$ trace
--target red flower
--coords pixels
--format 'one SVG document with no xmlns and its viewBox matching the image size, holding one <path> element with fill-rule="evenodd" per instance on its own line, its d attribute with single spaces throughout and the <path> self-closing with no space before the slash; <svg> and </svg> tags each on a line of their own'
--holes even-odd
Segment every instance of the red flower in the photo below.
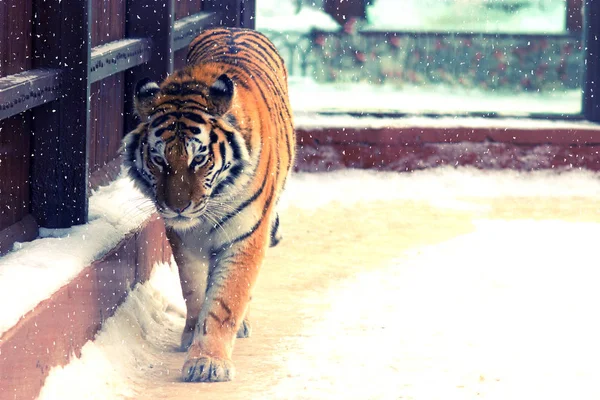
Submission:
<svg viewBox="0 0 600 400">
<path fill-rule="evenodd" d="M 359 62 L 364 63 L 366 61 L 366 57 L 365 53 L 358 51 L 355 54 L 355 59 Z"/>
<path fill-rule="evenodd" d="M 356 33 L 356 25 L 358 21 L 359 20 L 355 17 L 351 17 L 344 25 L 343 27 L 343 31 L 347 34 L 352 34 Z"/>
<path fill-rule="evenodd" d="M 314 42 L 316 44 L 319 46 L 323 47 L 325 45 L 326 39 L 325 35 L 320 34 L 315 37 Z"/>
</svg>

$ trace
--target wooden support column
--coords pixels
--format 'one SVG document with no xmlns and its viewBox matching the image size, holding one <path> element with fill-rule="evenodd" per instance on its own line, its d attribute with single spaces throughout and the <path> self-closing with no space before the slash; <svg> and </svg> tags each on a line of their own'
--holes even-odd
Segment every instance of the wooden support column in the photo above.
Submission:
<svg viewBox="0 0 600 400">
<path fill-rule="evenodd" d="M 575 33 L 582 32 L 583 18 L 583 0 L 567 0 L 567 6 L 566 25 L 568 32 Z"/>
<path fill-rule="evenodd" d="M 220 14 L 220 25 L 230 27 L 237 27 L 253 29 L 255 28 L 256 0 L 205 0 L 203 4 L 203 11 L 216 12 Z"/>
<path fill-rule="evenodd" d="M 90 89 L 88 74 L 90 59 L 90 38 L 91 0 L 34 0 L 35 15 L 33 27 L 34 49 L 34 68 L 52 68 L 61 70 L 60 88 L 61 95 L 57 101 L 36 108 L 33 112 L 32 160 L 31 183 L 32 213 L 40 226 L 51 228 L 64 228 L 87 222 L 88 206 L 87 190 L 88 184 L 88 152 Z"/>
<path fill-rule="evenodd" d="M 133 93 L 137 82 L 146 77 L 158 82 L 164 80 L 168 74 L 172 73 L 174 58 L 172 44 L 174 21 L 174 0 L 158 0 L 154 1 L 140 0 L 128 0 L 126 20 L 126 38 L 150 38 L 152 47 L 150 60 L 146 63 L 133 68 L 126 72 L 125 101 L 125 134 L 133 129 L 139 121 L 133 116 Z"/>
<path fill-rule="evenodd" d="M 586 0 L 585 5 L 584 31 L 585 37 L 585 43 L 584 48 L 585 56 L 584 79 L 583 112 L 585 118 L 590 121 L 596 122 L 600 122 L 600 0 Z"/>
</svg>

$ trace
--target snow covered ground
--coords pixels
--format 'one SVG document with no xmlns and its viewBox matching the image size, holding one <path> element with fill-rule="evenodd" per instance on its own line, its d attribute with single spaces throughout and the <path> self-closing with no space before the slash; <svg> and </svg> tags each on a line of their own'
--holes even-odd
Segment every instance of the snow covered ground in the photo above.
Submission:
<svg viewBox="0 0 600 400">
<path fill-rule="evenodd" d="M 340 129 L 364 129 L 435 128 L 442 129 L 461 128 L 484 129 L 525 130 L 551 130 L 556 129 L 585 131 L 583 130 L 599 131 L 600 127 L 595 123 L 587 121 L 554 120 L 525 118 L 493 118 L 462 116 L 446 116 L 434 118 L 417 115 L 394 118 L 384 118 L 373 116 L 358 116 L 340 113 L 332 115 L 321 114 L 312 112 L 295 112 L 294 117 L 294 124 L 297 129 L 314 130 L 335 128 Z"/>
<path fill-rule="evenodd" d="M 308 78 L 290 77 L 289 86 L 292 107 L 297 112 L 380 113 L 425 114 L 450 114 L 485 113 L 492 112 L 501 116 L 526 116 L 530 114 L 549 114 L 562 115 L 577 114 L 581 113 L 582 97 L 581 91 L 537 93 L 470 90 L 454 87 L 434 86 L 412 87 L 414 86 L 398 87 L 387 85 L 373 85 L 366 83 L 317 83 Z"/>
<path fill-rule="evenodd" d="M 284 241 L 268 253 L 252 308 L 253 321 L 258 321 L 252 338 L 238 341 L 234 357 L 239 375 L 235 382 L 220 385 L 188 384 L 177 382 L 183 354 L 174 352 L 183 324 L 181 296 L 175 266 L 159 265 L 148 283 L 139 286 L 93 341 L 83 348 L 82 358 L 51 371 L 40 399 L 189 398 L 329 399 L 334 398 L 371 399 L 466 399 L 599 398 L 598 368 L 600 326 L 593 320 L 600 297 L 596 284 L 600 278 L 595 244 L 600 234 L 600 175 L 586 171 L 521 173 L 510 171 L 481 171 L 468 168 L 442 168 L 405 174 L 350 170 L 318 174 L 297 174 L 290 180 L 281 211 Z"/>
</svg>

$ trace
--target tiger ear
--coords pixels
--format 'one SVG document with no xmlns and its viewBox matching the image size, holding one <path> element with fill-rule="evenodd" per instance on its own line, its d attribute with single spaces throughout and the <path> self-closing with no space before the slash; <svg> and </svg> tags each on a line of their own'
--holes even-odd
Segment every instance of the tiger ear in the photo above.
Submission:
<svg viewBox="0 0 600 400">
<path fill-rule="evenodd" d="M 135 88 L 134 97 L 134 109 L 136 114 L 143 120 L 147 118 L 151 111 L 153 106 L 153 102 L 156 96 L 160 89 L 157 83 L 152 81 L 148 78 L 144 78 L 137 83 Z"/>
<path fill-rule="evenodd" d="M 235 86 L 233 81 L 225 74 L 223 74 L 217 78 L 217 79 L 212 85 L 209 90 L 210 100 L 213 105 L 215 110 L 218 115 L 223 115 L 229 110 L 233 96 Z"/>
</svg>

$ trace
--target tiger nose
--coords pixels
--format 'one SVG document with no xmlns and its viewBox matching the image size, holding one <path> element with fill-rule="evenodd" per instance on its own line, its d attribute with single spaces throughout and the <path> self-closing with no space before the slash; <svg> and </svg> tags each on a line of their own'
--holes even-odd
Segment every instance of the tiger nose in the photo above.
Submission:
<svg viewBox="0 0 600 400">
<path fill-rule="evenodd" d="M 173 208 L 174 209 L 172 210 L 179 214 L 181 213 L 188 209 L 191 206 L 192 202 L 190 201 L 187 205 L 182 208 L 177 208 L 179 207 Z"/>
</svg>

